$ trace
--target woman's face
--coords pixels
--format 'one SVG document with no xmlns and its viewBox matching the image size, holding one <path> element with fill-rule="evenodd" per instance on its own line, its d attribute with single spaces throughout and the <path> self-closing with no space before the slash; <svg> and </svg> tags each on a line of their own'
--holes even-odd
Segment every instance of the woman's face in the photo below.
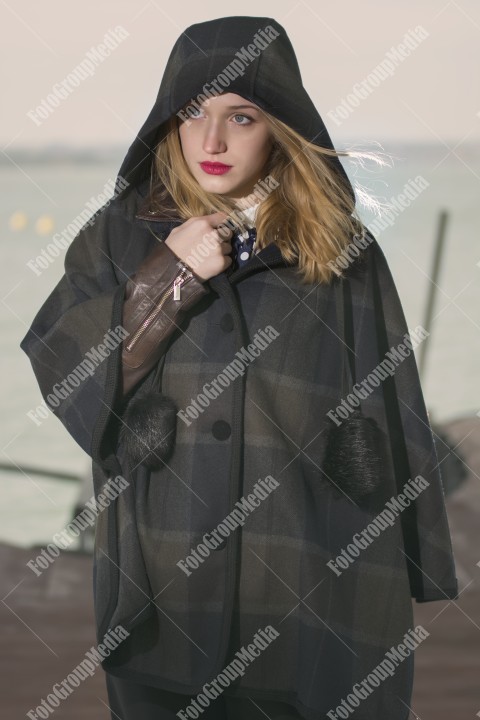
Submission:
<svg viewBox="0 0 480 720">
<path fill-rule="evenodd" d="M 256 105 L 237 94 L 227 93 L 212 98 L 200 105 L 200 111 L 193 107 L 187 116 L 189 121 L 180 120 L 179 132 L 183 155 L 192 174 L 205 191 L 224 195 L 237 200 L 250 194 L 259 180 L 264 178 L 263 171 L 273 146 L 273 139 L 266 122 Z M 208 163 L 217 163 L 229 166 L 226 172 L 214 174 L 208 171 Z"/>
</svg>

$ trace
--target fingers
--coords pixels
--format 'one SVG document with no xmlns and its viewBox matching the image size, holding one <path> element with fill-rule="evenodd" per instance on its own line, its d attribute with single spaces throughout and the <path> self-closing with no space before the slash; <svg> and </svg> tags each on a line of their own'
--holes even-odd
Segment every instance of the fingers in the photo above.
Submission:
<svg viewBox="0 0 480 720">
<path fill-rule="evenodd" d="M 223 254 L 228 254 L 231 250 L 230 242 L 232 237 L 233 231 L 228 225 L 223 223 L 227 217 L 224 213 L 215 213 L 210 216 L 207 216 L 212 229 L 209 234 L 211 238 L 217 241 Z"/>
<path fill-rule="evenodd" d="M 231 239 L 233 233 L 232 222 L 229 218 L 227 214 L 222 212 L 218 212 L 207 216 L 212 227 L 216 232 L 220 239 L 220 242 Z"/>
<path fill-rule="evenodd" d="M 218 244 L 220 245 L 220 249 L 223 255 L 229 255 L 232 251 L 232 247 L 230 242 L 228 241 L 222 241 Z"/>
</svg>

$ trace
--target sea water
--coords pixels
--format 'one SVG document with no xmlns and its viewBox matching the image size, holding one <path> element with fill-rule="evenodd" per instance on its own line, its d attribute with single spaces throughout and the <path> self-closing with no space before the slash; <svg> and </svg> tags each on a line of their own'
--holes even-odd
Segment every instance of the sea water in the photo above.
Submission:
<svg viewBox="0 0 480 720">
<path fill-rule="evenodd" d="M 79 490 L 78 484 L 20 472 L 17 466 L 31 466 L 82 475 L 89 472 L 89 458 L 76 444 L 55 416 L 50 414 L 38 426 L 28 415 L 42 400 L 30 363 L 18 346 L 35 314 L 63 274 L 64 251 L 38 275 L 32 268 L 32 262 L 51 241 L 52 235 L 65 229 L 115 178 L 121 159 L 120 153 L 107 159 L 78 162 L 29 162 L 28 158 L 6 160 L 0 167 L 2 198 L 0 220 L 3 242 L 1 272 L 2 386 L 3 410 L 0 419 L 3 464 L 11 465 L 13 470 L 0 472 L 0 541 L 26 546 L 47 542 L 70 521 Z M 384 168 L 341 159 L 352 181 L 381 203 L 388 203 L 416 181 L 425 187 L 394 219 L 394 223 L 375 235 L 389 263 L 410 330 L 423 323 L 439 212 L 443 208 L 449 212 L 445 250 L 440 273 L 422 388 L 431 419 L 440 422 L 475 413 L 480 409 L 478 388 L 480 345 L 480 149 L 474 146 L 457 148 L 453 153 L 445 145 L 392 145 L 384 149 L 395 158 Z M 359 205 L 365 223 L 378 225 L 378 215 Z"/>
</svg>

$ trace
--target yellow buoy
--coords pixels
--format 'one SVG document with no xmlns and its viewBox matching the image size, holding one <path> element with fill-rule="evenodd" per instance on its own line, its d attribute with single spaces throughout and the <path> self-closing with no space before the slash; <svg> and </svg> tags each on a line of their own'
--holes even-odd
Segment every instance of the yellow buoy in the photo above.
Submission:
<svg viewBox="0 0 480 720">
<path fill-rule="evenodd" d="M 48 215 L 43 215 L 36 220 L 35 227 L 36 232 L 41 235 L 49 235 L 52 233 L 54 226 L 54 221 L 52 217 Z"/>
<path fill-rule="evenodd" d="M 26 226 L 28 221 L 26 214 L 20 211 L 16 211 L 18 212 L 13 213 L 9 219 L 9 225 L 10 229 L 14 231 L 18 231 L 23 230 Z"/>
</svg>

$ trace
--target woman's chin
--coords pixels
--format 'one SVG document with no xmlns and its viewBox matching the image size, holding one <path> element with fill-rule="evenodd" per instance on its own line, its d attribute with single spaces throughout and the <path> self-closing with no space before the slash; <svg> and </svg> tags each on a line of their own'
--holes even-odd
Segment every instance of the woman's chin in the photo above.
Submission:
<svg viewBox="0 0 480 720">
<path fill-rule="evenodd" d="M 241 199 L 249 195 L 253 192 L 254 188 L 253 184 L 249 184 L 248 187 L 244 185 L 240 185 L 236 183 L 210 183 L 200 184 L 205 191 L 214 193 L 225 196 L 233 200 Z"/>
</svg>

